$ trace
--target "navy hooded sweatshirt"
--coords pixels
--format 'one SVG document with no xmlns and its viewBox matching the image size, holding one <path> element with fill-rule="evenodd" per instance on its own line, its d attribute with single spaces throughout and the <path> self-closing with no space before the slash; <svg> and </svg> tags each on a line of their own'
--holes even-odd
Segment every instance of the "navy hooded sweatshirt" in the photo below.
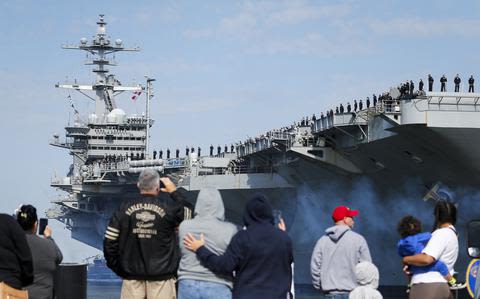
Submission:
<svg viewBox="0 0 480 299">
<path fill-rule="evenodd" d="M 273 222 L 272 209 L 266 198 L 262 195 L 257 195 L 247 203 L 244 215 L 244 223 L 247 229 L 238 232 L 232 239 L 224 254 L 219 256 L 215 255 L 204 246 L 200 247 L 196 253 L 201 262 L 208 268 L 217 273 L 231 273 L 235 271 L 233 294 L 234 299 L 256 298 L 273 299 L 285 299 L 290 290 L 292 278 L 291 266 L 293 259 L 292 241 L 286 232 L 274 227 Z"/>
</svg>

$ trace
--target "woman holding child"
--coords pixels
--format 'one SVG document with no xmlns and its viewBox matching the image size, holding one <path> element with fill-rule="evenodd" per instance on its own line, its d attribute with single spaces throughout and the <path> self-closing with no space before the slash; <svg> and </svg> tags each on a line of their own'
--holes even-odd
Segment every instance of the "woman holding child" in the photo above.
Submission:
<svg viewBox="0 0 480 299">
<path fill-rule="evenodd" d="M 447 267 L 450 274 L 453 274 L 453 268 L 458 256 L 458 240 L 456 231 L 454 226 L 456 222 L 456 208 L 454 204 L 446 201 L 438 201 L 434 209 L 435 225 L 435 229 L 431 235 L 431 237 L 424 249 L 420 253 L 413 255 L 403 257 L 403 263 L 407 266 L 427 266 L 433 264 L 437 261 L 442 261 Z M 438 271 L 431 271 L 423 273 L 421 272 L 413 273 L 411 282 L 412 286 L 410 292 L 409 299 L 448 299 L 453 298 L 451 294 L 450 289 L 445 277 Z"/>
</svg>

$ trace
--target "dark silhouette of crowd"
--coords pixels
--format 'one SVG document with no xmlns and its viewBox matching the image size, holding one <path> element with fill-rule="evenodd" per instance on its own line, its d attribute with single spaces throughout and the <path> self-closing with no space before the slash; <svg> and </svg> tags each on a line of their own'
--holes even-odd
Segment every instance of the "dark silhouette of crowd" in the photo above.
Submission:
<svg viewBox="0 0 480 299">
<path fill-rule="evenodd" d="M 61 252 L 52 237 L 52 231 L 48 225 L 39 229 L 39 221 L 36 208 L 31 205 L 22 205 L 16 211 L 15 217 L 4 214 L 0 214 L 0 283 L 4 283 L 17 290 L 22 289 L 26 290 L 28 298 L 33 299 L 52 299 L 54 295 L 54 274 L 63 257 Z M 37 233 L 44 235 L 41 238 Z"/>
</svg>

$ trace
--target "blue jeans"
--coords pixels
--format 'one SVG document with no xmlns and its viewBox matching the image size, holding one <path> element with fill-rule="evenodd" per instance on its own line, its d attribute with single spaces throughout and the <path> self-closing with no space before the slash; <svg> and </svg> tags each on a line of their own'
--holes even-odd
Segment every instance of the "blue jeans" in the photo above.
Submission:
<svg viewBox="0 0 480 299">
<path fill-rule="evenodd" d="M 325 294 L 324 298 L 329 299 L 348 299 L 349 295 L 349 293 L 347 292 L 343 293 L 333 293 Z"/>
<path fill-rule="evenodd" d="M 180 279 L 178 286 L 178 299 L 232 299 L 232 291 L 228 286 L 224 284 L 205 281 L 196 280 L 188 279 Z"/>
</svg>

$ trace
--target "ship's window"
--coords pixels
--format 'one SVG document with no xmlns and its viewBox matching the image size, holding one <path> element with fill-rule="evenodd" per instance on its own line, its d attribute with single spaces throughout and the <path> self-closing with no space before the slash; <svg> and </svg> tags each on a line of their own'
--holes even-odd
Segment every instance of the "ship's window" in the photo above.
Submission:
<svg viewBox="0 0 480 299">
<path fill-rule="evenodd" d="M 117 140 L 123 140 L 123 137 L 117 137 Z"/>
<path fill-rule="evenodd" d="M 110 147 L 104 147 L 105 150 L 110 150 Z"/>
<path fill-rule="evenodd" d="M 97 149 L 97 146 L 92 146 L 91 148 L 95 150 Z"/>
<path fill-rule="evenodd" d="M 72 203 L 72 206 L 76 208 L 77 206 L 78 208 L 78 204 L 76 203 Z"/>
<path fill-rule="evenodd" d="M 141 140 L 141 138 L 139 137 L 134 138 L 137 140 Z"/>
<path fill-rule="evenodd" d="M 123 150 L 129 150 L 129 148 L 128 147 L 124 147 Z"/>
</svg>

